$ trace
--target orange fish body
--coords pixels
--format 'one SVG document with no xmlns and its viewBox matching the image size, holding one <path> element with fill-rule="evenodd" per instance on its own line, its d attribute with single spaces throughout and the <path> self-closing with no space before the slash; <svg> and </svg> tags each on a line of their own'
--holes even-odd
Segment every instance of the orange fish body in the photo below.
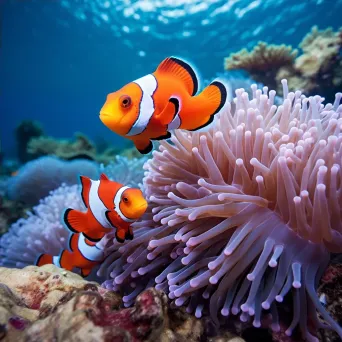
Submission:
<svg viewBox="0 0 342 342">
<path fill-rule="evenodd" d="M 206 129 L 213 121 L 215 116 L 225 105 L 227 97 L 226 87 L 219 81 L 214 81 L 198 95 L 198 79 L 194 70 L 189 64 L 175 57 L 165 58 L 154 73 L 145 76 L 126 85 L 119 90 L 108 95 L 105 103 L 100 112 L 100 119 L 107 127 L 116 133 L 133 141 L 137 149 L 143 154 L 151 152 L 153 146 L 151 140 L 161 140 L 170 138 L 170 131 L 177 129 L 183 129 L 193 131 Z"/>
<path fill-rule="evenodd" d="M 120 242 L 124 242 L 125 239 L 133 239 L 133 233 L 131 228 L 131 224 L 141 217 L 147 208 L 147 203 L 143 196 L 141 190 L 127 187 L 115 182 L 111 181 L 102 173 L 99 181 L 95 181 L 83 176 L 80 177 L 82 186 L 81 196 L 87 209 L 85 213 L 70 208 L 65 211 L 64 216 L 64 222 L 70 232 L 69 243 L 69 250 L 62 250 L 59 256 L 54 256 L 46 254 L 42 254 L 37 258 L 36 265 L 41 266 L 45 264 L 53 264 L 71 271 L 75 267 L 80 268 L 82 276 L 87 276 L 95 265 L 102 261 L 104 257 L 103 252 L 99 246 L 100 241 L 106 233 L 116 229 L 115 237 Z"/>
</svg>

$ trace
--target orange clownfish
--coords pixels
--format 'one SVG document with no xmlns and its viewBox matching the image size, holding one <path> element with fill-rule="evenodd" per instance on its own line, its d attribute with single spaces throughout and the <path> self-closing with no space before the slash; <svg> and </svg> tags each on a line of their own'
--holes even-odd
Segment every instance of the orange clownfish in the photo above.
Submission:
<svg viewBox="0 0 342 342">
<path fill-rule="evenodd" d="M 64 216 L 64 223 L 70 232 L 69 241 L 69 250 L 62 250 L 58 256 L 54 256 L 47 254 L 40 254 L 35 262 L 38 267 L 47 264 L 52 264 L 70 271 L 74 268 L 80 268 L 83 277 L 89 275 L 93 267 L 104 260 L 104 252 L 99 246 L 99 242 L 106 233 L 116 229 L 116 239 L 120 242 L 124 242 L 125 239 L 133 239 L 133 235 L 131 224 L 137 220 L 143 215 L 147 208 L 147 203 L 140 189 L 130 188 L 121 184 L 109 180 L 106 175 L 101 174 L 100 180 L 95 181 L 83 176 L 80 177 L 82 187 L 81 196 L 88 211 L 82 212 L 72 209 L 66 209 Z"/>
<path fill-rule="evenodd" d="M 116 133 L 133 141 L 140 153 L 145 154 L 150 152 L 153 147 L 151 140 L 163 140 L 171 137 L 170 130 L 181 129 L 192 131 L 207 129 L 213 121 L 215 116 L 225 105 L 227 98 L 227 91 L 225 85 L 219 81 L 215 81 L 205 88 L 200 94 L 196 95 L 198 88 L 198 79 L 194 70 L 189 64 L 178 58 L 171 57 L 165 59 L 158 67 L 155 72 L 133 81 L 114 93 L 110 93 L 100 112 L 100 119 L 107 127 Z"/>
</svg>

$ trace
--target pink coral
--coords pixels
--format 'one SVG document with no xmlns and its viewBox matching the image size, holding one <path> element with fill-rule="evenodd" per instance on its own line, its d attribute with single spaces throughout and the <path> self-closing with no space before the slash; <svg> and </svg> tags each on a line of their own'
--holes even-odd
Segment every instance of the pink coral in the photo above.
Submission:
<svg viewBox="0 0 342 342">
<path fill-rule="evenodd" d="M 134 299 L 145 287 L 154 286 L 167 292 L 176 305 L 186 305 L 189 312 L 194 312 L 197 317 L 208 311 L 215 322 L 224 321 L 229 314 L 239 315 L 242 321 L 252 320 L 254 327 L 260 327 L 262 310 L 270 310 L 273 319 L 272 330 L 280 330 L 276 302 L 281 303 L 286 293 L 292 292 L 294 309 L 292 321 L 285 333 L 290 336 L 297 325 L 307 340 L 316 341 L 313 328 L 322 326 L 318 321 L 316 309 L 331 327 L 342 336 L 342 329 L 328 314 L 319 301 L 315 288 L 329 260 L 329 252 L 342 252 L 342 164 L 342 117 L 341 94 L 337 94 L 334 104 L 323 105 L 323 98 L 317 96 L 306 98 L 300 91 L 288 92 L 286 80 L 282 80 L 284 99 L 280 106 L 274 105 L 275 91 L 252 86 L 253 98 L 249 99 L 244 89 L 236 89 L 235 112 L 229 107 L 220 116 L 215 127 L 206 133 L 178 131 L 172 136 L 172 143 L 161 142 L 160 151 L 153 153 L 153 158 L 145 164 L 147 171 L 144 181 L 145 191 L 150 203 L 150 210 L 141 222 L 135 224 L 135 240 L 120 246 L 108 236 L 106 248 L 109 255 L 99 271 L 100 275 L 107 274 L 110 278 L 103 284 L 108 288 L 124 291 L 126 305 L 131 305 Z"/>
</svg>

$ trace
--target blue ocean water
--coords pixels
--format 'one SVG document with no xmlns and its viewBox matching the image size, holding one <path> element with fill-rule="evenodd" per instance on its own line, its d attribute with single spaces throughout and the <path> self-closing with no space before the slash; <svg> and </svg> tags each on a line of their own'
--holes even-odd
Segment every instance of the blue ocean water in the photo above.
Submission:
<svg viewBox="0 0 342 342">
<path fill-rule="evenodd" d="M 244 47 L 251 48 L 260 40 L 272 43 L 297 45 L 314 24 L 321 29 L 331 26 L 335 29 L 342 25 L 342 0 L 254 0 L 49 0 L 0 0 L 1 28 L 0 67 L 0 135 L 1 147 L 9 156 L 15 152 L 14 128 L 22 119 L 35 119 L 42 123 L 47 135 L 62 138 L 70 138 L 75 131 L 80 131 L 95 139 L 101 137 L 120 147 L 125 141 L 107 129 L 98 118 L 99 111 L 108 93 L 113 92 L 128 82 L 153 71 L 161 60 L 170 55 L 182 57 L 194 63 L 202 78 L 214 78 L 216 73 L 223 71 L 223 57 Z"/>
</svg>

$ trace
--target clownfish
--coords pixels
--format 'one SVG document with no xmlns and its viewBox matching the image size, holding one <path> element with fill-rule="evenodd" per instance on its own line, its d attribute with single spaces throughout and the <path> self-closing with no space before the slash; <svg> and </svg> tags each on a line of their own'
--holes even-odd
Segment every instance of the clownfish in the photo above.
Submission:
<svg viewBox="0 0 342 342">
<path fill-rule="evenodd" d="M 206 130 L 210 127 L 214 120 L 214 116 L 221 111 L 227 100 L 227 90 L 225 85 L 217 80 L 208 85 L 200 94 L 196 95 L 199 83 L 195 71 L 189 64 L 178 58 L 172 57 L 164 59 L 154 72 L 127 84 L 119 90 L 108 95 L 107 99 L 100 112 L 100 120 L 110 129 L 120 135 L 133 141 L 139 152 L 143 154 L 149 153 L 153 147 L 151 140 L 163 140 L 171 137 L 170 131 L 177 129 L 182 129 L 191 131 Z"/>
<path fill-rule="evenodd" d="M 80 177 L 82 187 L 81 196 L 87 211 L 83 212 L 69 208 L 65 210 L 63 217 L 64 222 L 67 228 L 70 232 L 68 246 L 69 250 L 62 250 L 58 256 L 43 254 L 39 255 L 35 263 L 38 267 L 47 264 L 52 264 L 70 271 L 75 267 L 81 269 L 81 275 L 85 277 L 90 274 L 92 268 L 104 259 L 104 253 L 99 244 L 104 235 L 115 229 L 115 234 L 117 241 L 123 242 L 127 239 L 133 239 L 133 235 L 131 224 L 140 218 L 145 212 L 147 208 L 147 202 L 143 196 L 141 190 L 128 187 L 108 179 L 106 175 L 101 174 L 100 180 L 96 181 L 84 176 Z"/>
</svg>

